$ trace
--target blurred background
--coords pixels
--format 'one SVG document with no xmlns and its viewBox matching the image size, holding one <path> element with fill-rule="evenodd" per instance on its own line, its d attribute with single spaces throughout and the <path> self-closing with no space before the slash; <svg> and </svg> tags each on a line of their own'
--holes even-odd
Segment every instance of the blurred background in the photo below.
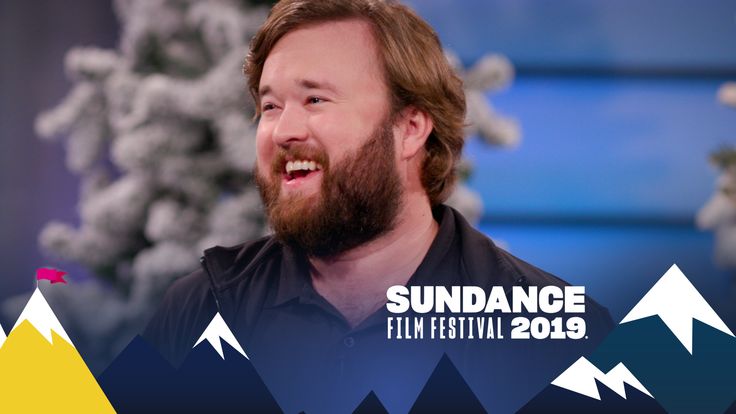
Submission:
<svg viewBox="0 0 736 414">
<path fill-rule="evenodd" d="M 517 121 L 521 138 L 506 149 L 470 137 L 464 152 L 472 168 L 467 184 L 483 203 L 478 227 L 518 256 L 575 284 L 585 285 L 589 294 L 612 311 L 614 319 L 618 321 L 672 264 L 676 263 L 734 331 L 736 327 L 736 273 L 714 262 L 714 233 L 697 229 L 695 215 L 717 190 L 718 169 L 708 162 L 710 154 L 722 147 L 736 145 L 736 111 L 718 102 L 716 93 L 725 82 L 736 80 L 736 0 L 668 0 L 597 2 L 574 0 L 540 1 L 524 0 L 406 0 L 437 29 L 445 47 L 453 51 L 461 67 L 471 67 L 490 52 L 508 57 L 516 75 L 506 87 L 484 93 L 496 113 Z M 65 167 L 66 149 L 60 143 L 42 141 L 34 130 L 35 117 L 59 104 L 74 86 L 64 68 L 64 56 L 71 47 L 82 46 L 117 49 L 122 27 L 109 1 L 79 0 L 72 2 L 7 0 L 0 2 L 0 263 L 4 263 L 0 280 L 0 300 L 31 294 L 35 269 L 49 264 L 68 271 L 73 282 L 94 279 L 88 266 L 47 254 L 39 246 L 39 234 L 50 220 L 79 225 L 80 178 Z M 6 311 L 0 320 L 7 332 L 14 320 Z"/>
<path fill-rule="evenodd" d="M 499 151 L 469 140 L 465 151 L 475 166 L 469 185 L 481 195 L 485 208 L 480 227 L 486 233 L 505 242 L 512 253 L 573 283 L 585 285 L 592 296 L 609 308 L 617 322 L 674 262 L 732 326 L 736 325 L 736 293 L 734 272 L 714 264 L 714 234 L 696 229 L 694 216 L 716 190 L 717 169 L 707 161 L 710 154 L 721 147 L 736 144 L 736 111 L 719 103 L 716 97 L 720 85 L 736 78 L 736 2 L 717 0 L 698 1 L 670 0 L 595 2 L 574 0 L 542 1 L 464 0 L 409 1 L 438 31 L 446 47 L 455 51 L 463 62 L 471 63 L 489 50 L 507 56 L 515 67 L 516 77 L 512 85 L 492 98 L 496 110 L 519 120 L 523 138 L 516 149 Z"/>
<path fill-rule="evenodd" d="M 47 265 L 56 265 L 81 279 L 89 276 L 83 267 L 53 258 L 41 251 L 38 240 L 42 228 L 48 221 L 55 219 L 78 224 L 79 179 L 65 167 L 65 148 L 57 143 L 42 142 L 34 130 L 34 121 L 41 111 L 55 106 L 70 91 L 71 83 L 64 70 L 64 56 L 71 47 L 82 45 L 92 45 L 108 48 L 116 47 L 119 27 L 110 2 L 93 0 L 75 0 L 72 5 L 66 2 L 9 0 L 0 2 L 0 159 L 0 261 L 3 265 L 3 274 L 0 280 L 0 298 L 5 299 L 18 294 L 28 294 L 35 285 L 35 269 Z M 13 321 L 0 319 L 6 332 Z"/>
</svg>

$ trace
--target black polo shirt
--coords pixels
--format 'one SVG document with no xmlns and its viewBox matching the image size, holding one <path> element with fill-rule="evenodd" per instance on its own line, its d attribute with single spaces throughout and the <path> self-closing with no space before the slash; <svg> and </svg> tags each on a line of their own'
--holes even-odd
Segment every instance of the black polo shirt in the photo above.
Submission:
<svg viewBox="0 0 736 414">
<path fill-rule="evenodd" d="M 384 306 L 352 329 L 341 313 L 314 289 L 305 255 L 270 237 L 232 248 L 213 248 L 206 251 L 202 269 L 176 282 L 168 292 L 160 309 L 143 334 L 175 363 L 181 362 L 218 309 L 231 328 L 279 404 L 287 412 L 351 412 L 370 391 L 374 391 L 390 412 L 408 412 L 443 353 L 447 353 L 483 403 L 501 412 L 513 411 L 527 401 L 567 364 L 589 350 L 613 326 L 607 311 L 590 300 L 586 303 L 588 324 L 592 339 L 582 342 L 515 341 L 503 340 L 448 340 L 426 339 L 387 339 L 387 317 L 391 316 Z M 438 206 L 433 212 L 439 231 L 427 254 L 406 285 L 438 286 L 477 285 L 486 289 L 498 284 L 508 288 L 515 285 L 565 285 L 562 281 L 506 253 L 469 225 L 459 213 L 446 206 Z M 430 316 L 408 314 L 403 316 Z"/>
</svg>

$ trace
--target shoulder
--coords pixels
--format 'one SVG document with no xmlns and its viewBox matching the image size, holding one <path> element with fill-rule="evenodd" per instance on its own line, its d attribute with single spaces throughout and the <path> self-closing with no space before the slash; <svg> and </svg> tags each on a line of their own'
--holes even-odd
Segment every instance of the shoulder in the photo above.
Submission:
<svg viewBox="0 0 736 414">
<path fill-rule="evenodd" d="M 212 288 L 216 290 L 222 290 L 237 282 L 242 282 L 246 279 L 253 277 L 257 268 L 266 261 L 274 259 L 283 253 L 283 245 L 272 236 L 267 236 L 256 240 L 230 247 L 216 246 L 205 250 L 202 260 L 204 274 Z"/>
<path fill-rule="evenodd" d="M 569 283 L 558 277 L 535 266 L 515 256 L 503 249 L 494 245 L 493 247 L 494 251 L 493 253 L 497 258 L 499 265 L 500 271 L 509 273 L 517 284 L 537 286 L 547 286 L 552 285 L 560 287 L 569 286 Z"/>
<path fill-rule="evenodd" d="M 496 245 L 491 239 L 471 226 L 459 213 L 453 211 L 455 218 L 456 227 L 462 247 L 463 262 L 465 269 L 465 277 L 468 282 L 476 285 L 488 287 L 495 285 L 502 285 L 509 290 L 513 286 L 556 286 L 562 288 L 570 286 L 568 282 L 517 257 Z M 614 324 L 608 309 L 598 303 L 586 294 L 586 306 L 585 317 L 596 332 L 603 336 L 613 328 Z"/>
<path fill-rule="evenodd" d="M 553 285 L 562 287 L 568 285 L 565 281 L 511 254 L 498 246 L 487 236 L 469 224 L 460 213 L 451 209 L 453 214 L 455 231 L 460 243 L 462 260 L 466 282 L 481 286 L 502 285 L 508 288 L 515 285 L 527 285 L 542 286 Z"/>
<path fill-rule="evenodd" d="M 552 285 L 562 287 L 569 285 L 566 281 L 531 264 L 515 256 L 498 246 L 487 236 L 469 224 L 462 215 L 449 207 L 454 223 L 455 232 L 459 240 L 464 271 L 466 280 L 480 286 L 495 285 L 502 285 L 506 287 L 510 287 L 515 285 L 544 286 Z"/>
<path fill-rule="evenodd" d="M 143 332 L 143 337 L 162 353 L 174 366 L 182 362 L 186 353 L 194 344 L 197 332 L 205 331 L 207 321 L 211 319 L 217 311 L 214 299 L 211 295 L 208 281 L 202 269 L 195 271 L 188 275 L 177 280 L 166 292 L 156 311 Z"/>
<path fill-rule="evenodd" d="M 516 257 L 502 249 L 496 248 L 499 259 L 509 271 L 513 273 L 516 279 L 517 285 L 528 286 L 555 286 L 563 288 L 571 285 L 568 282 L 552 274 L 538 268 Z M 615 325 L 608 309 L 597 302 L 586 293 L 585 300 L 585 312 L 584 316 L 587 322 L 591 336 L 598 340 L 602 340 L 605 335 L 612 330 Z"/>
<path fill-rule="evenodd" d="M 163 353 L 173 363 L 179 363 L 214 316 L 220 309 L 218 298 L 218 292 L 229 284 L 231 279 L 241 279 L 249 277 L 246 272 L 232 270 L 246 268 L 257 260 L 268 249 L 271 238 L 268 237 L 230 247 L 217 246 L 206 250 L 202 260 L 202 267 L 177 280 L 169 287 L 142 335 Z"/>
<path fill-rule="evenodd" d="M 167 290 L 161 303 L 164 306 L 187 308 L 194 304 L 200 304 L 206 302 L 208 297 L 208 293 L 210 286 L 208 279 L 203 269 L 198 269 L 189 274 L 176 280 Z"/>
</svg>

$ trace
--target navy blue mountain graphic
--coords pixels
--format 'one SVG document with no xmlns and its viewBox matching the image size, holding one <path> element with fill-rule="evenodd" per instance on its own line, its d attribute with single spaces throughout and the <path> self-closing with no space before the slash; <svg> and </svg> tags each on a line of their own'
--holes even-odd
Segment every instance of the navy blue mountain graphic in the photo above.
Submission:
<svg viewBox="0 0 736 414">
<path fill-rule="evenodd" d="M 378 398 L 376 394 L 372 390 L 353 412 L 353 414 L 388 414 L 387 410 Z"/>
<path fill-rule="evenodd" d="M 99 383 L 113 406 L 119 414 L 135 413 L 283 413 L 249 360 L 223 340 L 221 343 L 224 359 L 207 343 L 201 343 L 192 349 L 179 369 L 175 369 L 150 345 L 138 335 L 99 378 Z"/>
<path fill-rule="evenodd" d="M 478 399 L 446 354 L 444 354 L 410 410 L 410 414 L 457 413 L 471 414 L 476 413 L 487 413 Z"/>
<path fill-rule="evenodd" d="M 122 413 L 168 412 L 173 399 L 177 394 L 175 369 L 145 340 L 137 335 L 103 373 L 98 378 L 99 384 L 117 412 Z"/>
<path fill-rule="evenodd" d="M 282 411 L 249 360 L 223 340 L 222 344 L 224 355 L 224 359 L 208 344 L 202 343 L 192 349 L 179 370 L 180 400 L 175 405 L 179 408 L 178 413 L 241 413 L 245 412 L 260 413 L 281 413 Z"/>
</svg>

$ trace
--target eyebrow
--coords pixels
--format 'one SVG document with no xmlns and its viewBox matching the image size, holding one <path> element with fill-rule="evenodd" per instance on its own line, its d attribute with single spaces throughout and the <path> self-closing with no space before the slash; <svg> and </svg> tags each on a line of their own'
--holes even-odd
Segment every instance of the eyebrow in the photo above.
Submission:
<svg viewBox="0 0 736 414">
<path fill-rule="evenodd" d="M 259 98 L 271 92 L 271 90 L 272 90 L 270 86 L 266 85 L 259 88 L 258 94 Z"/>
<path fill-rule="evenodd" d="M 303 79 L 296 82 L 301 86 L 306 89 L 321 89 L 328 90 L 332 92 L 336 92 L 337 88 L 331 83 L 326 81 L 320 82 L 312 80 L 307 79 Z"/>
<path fill-rule="evenodd" d="M 321 89 L 330 91 L 337 94 L 337 89 L 335 85 L 327 81 L 323 81 L 321 82 L 313 80 L 307 79 L 302 79 L 295 81 L 299 86 L 305 89 Z M 259 90 L 259 97 L 261 97 L 272 92 L 272 88 L 268 85 L 263 85 Z"/>
</svg>

